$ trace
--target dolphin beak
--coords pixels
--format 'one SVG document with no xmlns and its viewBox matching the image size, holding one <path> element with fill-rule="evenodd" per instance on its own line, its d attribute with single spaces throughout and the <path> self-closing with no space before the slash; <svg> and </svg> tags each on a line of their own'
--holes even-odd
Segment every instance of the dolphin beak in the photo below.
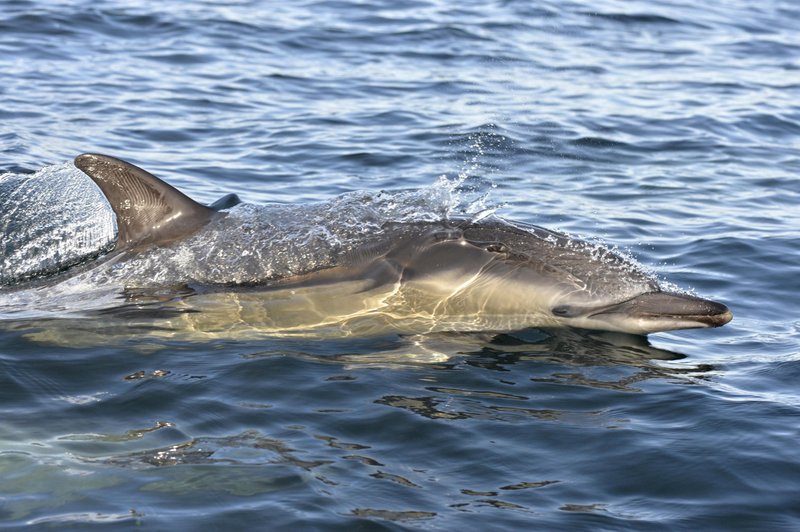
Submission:
<svg viewBox="0 0 800 532">
<path fill-rule="evenodd" d="M 593 318 L 607 319 L 612 318 L 621 318 L 625 320 L 636 320 L 645 333 L 669 330 L 691 328 L 707 328 L 718 327 L 730 322 L 733 316 L 730 310 L 723 304 L 686 294 L 663 292 L 651 292 L 640 295 L 621 303 L 600 310 L 592 314 Z"/>
</svg>

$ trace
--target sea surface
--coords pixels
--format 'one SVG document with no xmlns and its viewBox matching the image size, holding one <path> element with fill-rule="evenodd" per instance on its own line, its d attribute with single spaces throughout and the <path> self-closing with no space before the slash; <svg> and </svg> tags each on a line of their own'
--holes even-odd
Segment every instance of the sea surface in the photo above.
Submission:
<svg viewBox="0 0 800 532">
<path fill-rule="evenodd" d="M 706 2 L 385 0 L 209 1 L 3 1 L 0 11 L 0 169 L 5 221 L 2 272 L 81 260 L 114 241 L 109 208 L 70 162 L 79 152 L 103 152 L 135 162 L 205 204 L 233 192 L 252 208 L 272 208 L 290 214 L 325 205 L 352 228 L 369 228 L 360 216 L 499 216 L 591 238 L 632 256 L 662 280 L 729 305 L 735 320 L 721 329 L 659 333 L 639 342 L 573 331 L 523 330 L 500 335 L 462 335 L 418 341 L 430 356 L 402 355 L 410 340 L 396 335 L 328 339 L 287 337 L 155 339 L 146 332 L 98 318 L 66 319 L 55 303 L 46 324 L 26 319 L 24 307 L 0 319 L 0 528 L 183 530 L 799 530 L 800 514 L 800 5 L 792 0 Z"/>
</svg>

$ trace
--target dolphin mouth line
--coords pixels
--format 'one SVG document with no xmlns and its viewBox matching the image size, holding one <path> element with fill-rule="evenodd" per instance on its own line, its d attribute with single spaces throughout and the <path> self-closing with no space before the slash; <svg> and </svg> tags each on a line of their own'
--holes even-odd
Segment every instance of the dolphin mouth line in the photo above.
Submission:
<svg viewBox="0 0 800 532">
<path fill-rule="evenodd" d="M 719 327 L 726 324 L 732 320 L 733 316 L 731 310 L 727 310 L 720 314 L 707 315 L 695 314 L 662 314 L 644 313 L 637 317 L 644 319 L 665 320 L 680 322 L 690 322 L 699 324 L 703 327 L 712 328 Z"/>
</svg>

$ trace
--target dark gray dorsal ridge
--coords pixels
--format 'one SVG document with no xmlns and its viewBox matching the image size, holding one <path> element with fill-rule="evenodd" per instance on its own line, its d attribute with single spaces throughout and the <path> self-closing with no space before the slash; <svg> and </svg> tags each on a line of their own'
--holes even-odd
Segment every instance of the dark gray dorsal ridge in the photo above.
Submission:
<svg viewBox="0 0 800 532">
<path fill-rule="evenodd" d="M 166 244 L 188 236 L 197 231 L 218 215 L 214 209 L 201 205 L 153 175 L 129 163 L 113 157 L 97 154 L 82 154 L 75 158 L 74 164 L 97 184 L 109 202 L 117 218 L 118 234 L 116 250 L 120 251 L 129 248 L 149 245 Z"/>
</svg>

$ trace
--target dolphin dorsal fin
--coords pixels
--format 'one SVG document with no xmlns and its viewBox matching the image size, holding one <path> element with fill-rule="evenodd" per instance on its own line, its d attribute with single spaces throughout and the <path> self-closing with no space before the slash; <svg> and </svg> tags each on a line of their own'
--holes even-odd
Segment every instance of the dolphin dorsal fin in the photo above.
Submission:
<svg viewBox="0 0 800 532">
<path fill-rule="evenodd" d="M 170 185 L 149 173 L 127 162 L 108 156 L 97 154 L 82 154 L 75 158 L 74 164 L 97 184 L 109 202 L 117 218 L 118 234 L 116 249 L 118 251 L 139 246 L 165 244 L 192 234 L 205 225 L 217 214 L 215 210 L 199 204 Z"/>
</svg>

